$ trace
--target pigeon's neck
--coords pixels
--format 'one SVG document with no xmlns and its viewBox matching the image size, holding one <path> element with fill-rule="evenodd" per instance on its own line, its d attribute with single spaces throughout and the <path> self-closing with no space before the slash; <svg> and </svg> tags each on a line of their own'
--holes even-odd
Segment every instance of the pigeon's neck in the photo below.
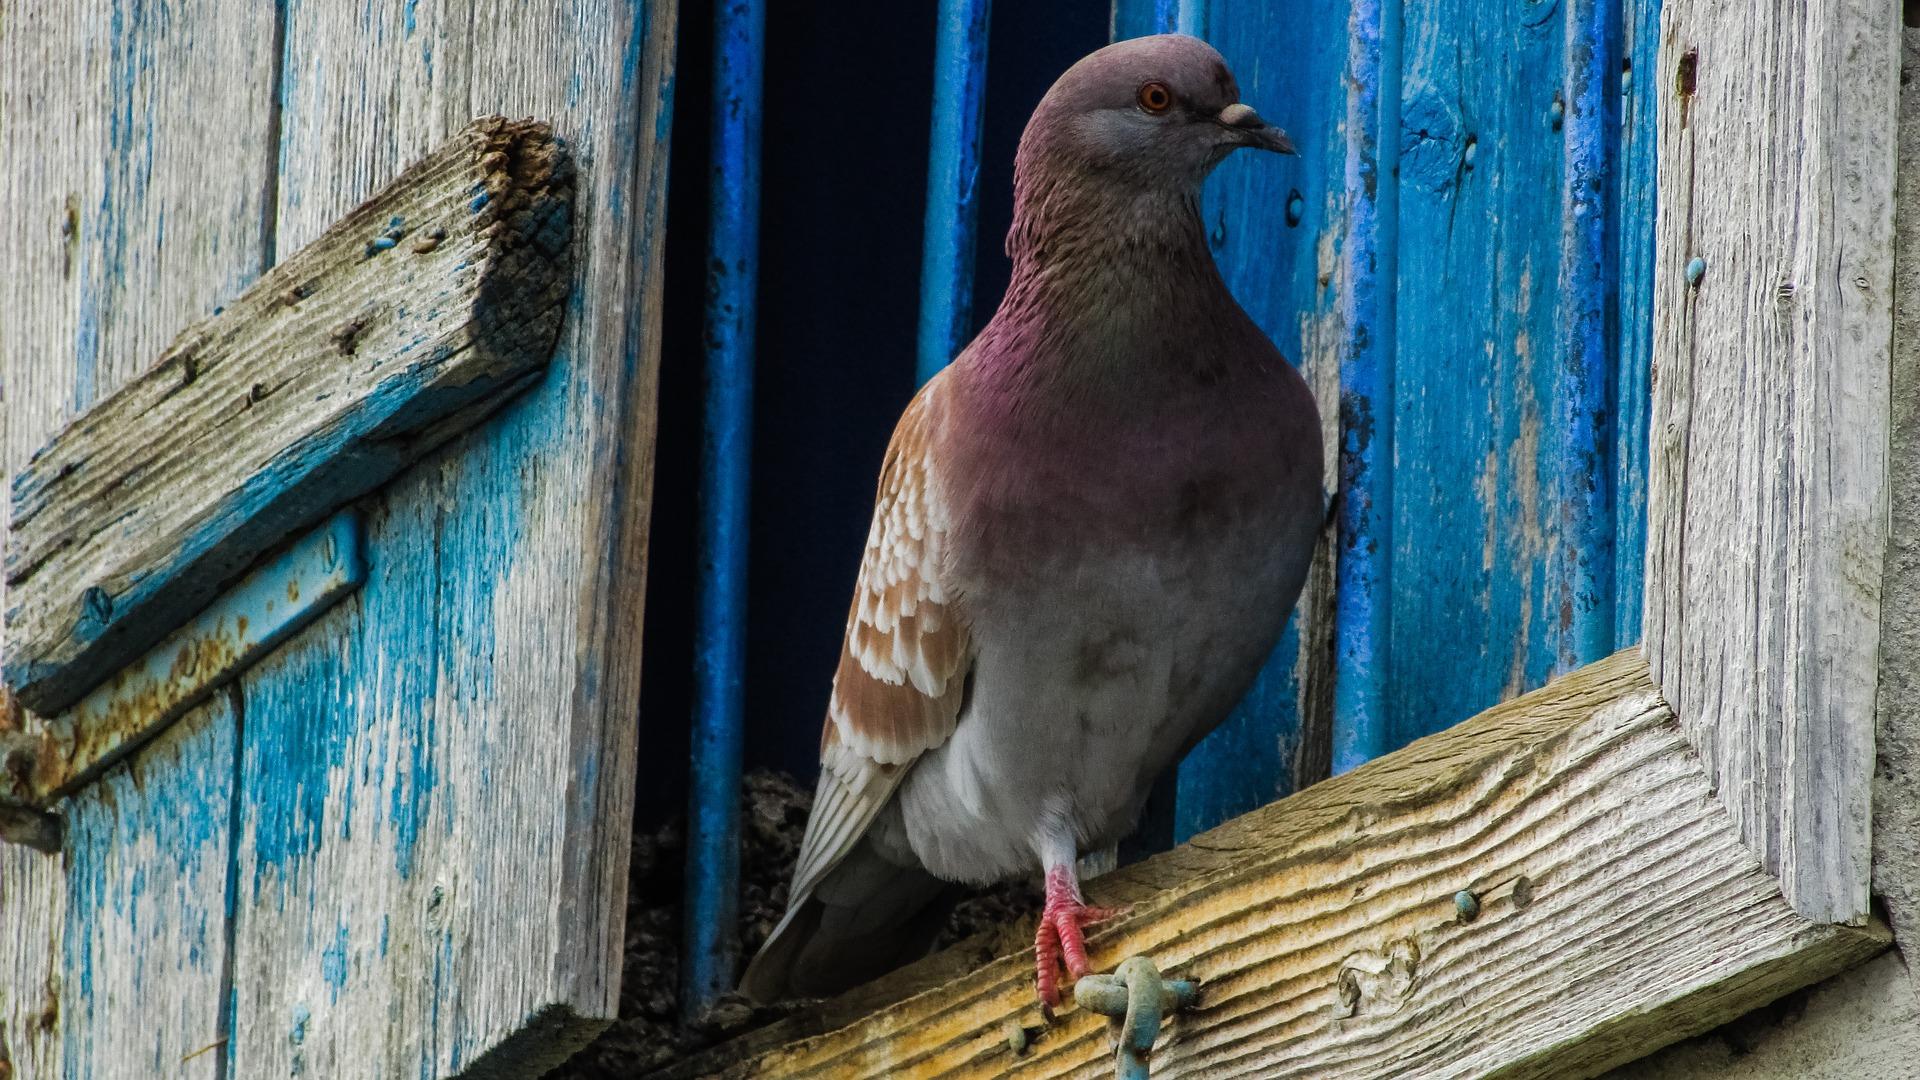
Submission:
<svg viewBox="0 0 1920 1080">
<path fill-rule="evenodd" d="M 1199 215 L 1197 191 L 1147 188 L 1113 178 L 1073 171 L 1023 168 L 1017 178 L 1014 221 L 1007 240 L 1007 251 L 1014 264 L 1008 300 L 1026 302 L 1074 292 L 1106 293 L 1137 286 L 1143 294 L 1164 292 L 1168 284 L 1181 291 L 1218 285 Z"/>
<path fill-rule="evenodd" d="M 1172 392 L 1187 382 L 1220 383 L 1231 376 L 1230 368 L 1271 351 L 1262 337 L 1256 345 L 1242 339 L 1259 334 L 1230 295 L 1213 262 L 1198 213 L 1197 193 L 1148 190 L 1081 174 L 1050 183 L 1043 171 L 1025 170 L 1017 182 L 1015 223 L 1007 241 L 1014 269 L 1000 308 L 970 353 L 982 376 L 997 382 L 1016 382 L 1036 392 L 1051 384 L 1076 401 L 1102 397 L 1138 404 L 1160 387 Z"/>
</svg>

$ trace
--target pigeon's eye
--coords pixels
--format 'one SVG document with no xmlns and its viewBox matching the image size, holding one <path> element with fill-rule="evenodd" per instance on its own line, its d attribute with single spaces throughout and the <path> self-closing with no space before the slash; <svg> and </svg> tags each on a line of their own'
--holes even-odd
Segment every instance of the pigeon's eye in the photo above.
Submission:
<svg viewBox="0 0 1920 1080">
<path fill-rule="evenodd" d="M 1155 81 L 1142 84 L 1137 96 L 1137 102 L 1142 109 L 1151 114 L 1160 114 L 1165 112 L 1172 106 L 1172 93 L 1164 83 Z"/>
</svg>

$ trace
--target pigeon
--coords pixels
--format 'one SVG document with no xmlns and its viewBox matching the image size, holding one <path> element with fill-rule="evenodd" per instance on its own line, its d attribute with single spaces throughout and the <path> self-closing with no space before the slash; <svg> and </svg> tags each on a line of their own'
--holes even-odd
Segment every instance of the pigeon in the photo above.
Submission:
<svg viewBox="0 0 1920 1080">
<path fill-rule="evenodd" d="M 1036 992 L 1048 1008 L 1060 1002 L 1060 967 L 1075 980 L 1091 972 L 1083 929 L 1112 914 L 1085 902 L 1075 862 L 1132 832 L 1153 781 L 1230 713 L 1272 650 L 1301 588 L 1323 520 L 1321 423 L 1310 388 L 1232 297 L 1213 262 L 1197 205 L 1203 178 L 1238 147 L 1294 154 L 1289 137 L 1240 100 L 1235 79 L 1215 49 L 1190 35 L 1159 35 L 1110 44 L 1075 63 L 1046 93 L 1024 131 L 1016 156 L 1011 282 L 994 316 L 961 354 L 910 401 L 887 450 L 821 737 L 821 775 L 782 918 L 746 970 L 740 988 L 753 1001 L 834 994 L 925 954 L 954 888 L 1039 873 L 1046 892 L 1035 941 Z"/>
</svg>

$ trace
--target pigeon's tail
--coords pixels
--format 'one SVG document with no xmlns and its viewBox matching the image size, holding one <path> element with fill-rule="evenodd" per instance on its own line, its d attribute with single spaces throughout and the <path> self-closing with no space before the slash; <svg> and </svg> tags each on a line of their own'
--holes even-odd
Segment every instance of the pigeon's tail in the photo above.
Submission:
<svg viewBox="0 0 1920 1080">
<path fill-rule="evenodd" d="M 918 866 L 904 867 L 883 857 L 870 841 L 862 841 L 809 894 L 791 899 L 786 914 L 747 967 L 739 988 L 750 999 L 765 1004 L 789 997 L 822 997 L 838 994 L 926 954 L 953 904 L 953 889 Z"/>
</svg>

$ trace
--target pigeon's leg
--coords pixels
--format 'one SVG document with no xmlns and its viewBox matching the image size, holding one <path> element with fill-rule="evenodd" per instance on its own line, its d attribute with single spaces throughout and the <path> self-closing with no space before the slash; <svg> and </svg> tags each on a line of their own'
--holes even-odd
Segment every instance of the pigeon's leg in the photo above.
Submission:
<svg viewBox="0 0 1920 1080">
<path fill-rule="evenodd" d="M 1045 879 L 1045 901 L 1035 940 L 1037 987 L 1040 999 L 1050 1009 L 1059 1004 L 1061 996 L 1058 980 L 1059 964 L 1064 963 L 1066 972 L 1076 980 L 1092 972 L 1082 932 L 1085 926 L 1114 916 L 1118 911 L 1088 905 L 1081 893 L 1073 862 L 1069 860 L 1049 867 Z"/>
</svg>

